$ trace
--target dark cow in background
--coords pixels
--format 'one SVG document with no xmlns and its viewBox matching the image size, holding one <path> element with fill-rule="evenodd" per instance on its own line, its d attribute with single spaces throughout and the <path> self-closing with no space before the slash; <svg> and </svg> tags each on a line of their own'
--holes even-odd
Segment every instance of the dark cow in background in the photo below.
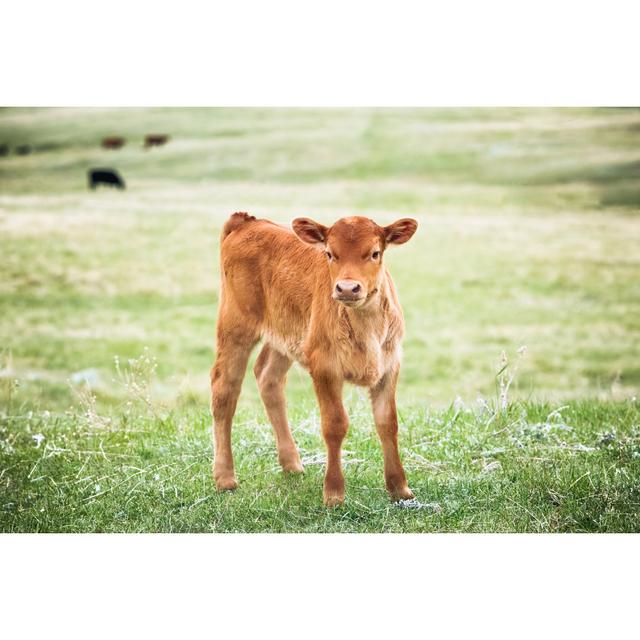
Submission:
<svg viewBox="0 0 640 640">
<path fill-rule="evenodd" d="M 4 144 L 0 144 L 0 156 L 7 156 L 9 153 L 9 146 L 10 145 L 2 143 Z"/>
<path fill-rule="evenodd" d="M 32 148 L 30 145 L 25 144 L 21 145 L 20 145 L 15 148 L 15 153 L 18 155 L 28 155 L 32 153 Z"/>
<path fill-rule="evenodd" d="M 144 143 L 144 148 L 149 148 L 153 146 L 161 146 L 167 143 L 170 137 L 166 134 L 149 134 L 145 136 Z"/>
<path fill-rule="evenodd" d="M 122 137 L 114 136 L 110 136 L 112 137 L 107 137 L 103 138 L 101 142 L 101 146 L 106 149 L 120 149 L 126 143 L 126 139 Z"/>
<path fill-rule="evenodd" d="M 121 189 L 125 189 L 125 182 L 115 169 L 101 168 L 96 168 L 88 170 L 88 176 L 89 188 L 93 190 L 100 184 L 110 185 Z"/>
</svg>

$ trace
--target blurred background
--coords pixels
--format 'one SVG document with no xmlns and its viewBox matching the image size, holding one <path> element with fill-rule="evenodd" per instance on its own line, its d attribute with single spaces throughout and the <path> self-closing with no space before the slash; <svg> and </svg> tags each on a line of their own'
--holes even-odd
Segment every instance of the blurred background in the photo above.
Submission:
<svg viewBox="0 0 640 640">
<path fill-rule="evenodd" d="M 386 259 L 398 288 L 407 326 L 399 394 L 401 407 L 416 404 L 448 405 L 458 397 L 467 402 L 495 395 L 495 376 L 506 359 L 518 369 L 511 395 L 555 401 L 580 397 L 623 398 L 637 395 L 640 384 L 640 109 L 70 109 L 11 109 L 0 110 L 0 402 L 24 409 L 63 410 L 75 402 L 78 391 L 89 384 L 100 405 L 119 405 L 126 396 L 126 382 L 114 359 L 149 369 L 154 397 L 168 406 L 207 405 L 209 368 L 212 364 L 219 283 L 219 230 L 230 213 L 240 210 L 287 225 L 296 216 L 308 216 L 327 224 L 345 215 L 367 215 L 383 225 L 403 216 L 417 217 L 421 227 L 409 244 L 387 251 Z M 295 366 L 289 376 L 288 395 L 293 402 L 313 399 L 307 373 Z M 124 190 L 101 184 L 90 191 L 86 175 L 90 168 L 113 168 L 127 185 Z M 247 375 L 240 405 L 260 406 L 253 375 Z M 169 137 L 162 144 L 143 145 L 148 134 Z M 116 137 L 124 140 L 112 149 L 102 141 Z M 526 344 L 526 357 L 516 354 Z"/>
</svg>

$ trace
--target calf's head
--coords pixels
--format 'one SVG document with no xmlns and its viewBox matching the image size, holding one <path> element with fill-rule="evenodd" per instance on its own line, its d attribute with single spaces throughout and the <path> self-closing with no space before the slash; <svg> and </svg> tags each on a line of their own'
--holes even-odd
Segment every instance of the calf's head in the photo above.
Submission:
<svg viewBox="0 0 640 640">
<path fill-rule="evenodd" d="M 378 292 L 383 274 L 382 268 L 384 251 L 389 244 L 402 244 L 408 241 L 417 230 L 417 221 L 407 218 L 399 220 L 385 227 L 378 226 L 374 221 L 364 217 L 355 216 L 340 219 L 329 228 L 307 218 L 296 218 L 292 223 L 293 230 L 302 241 L 315 246 L 325 253 L 332 282 L 332 297 L 347 307 L 355 308 L 363 306 Z"/>
</svg>

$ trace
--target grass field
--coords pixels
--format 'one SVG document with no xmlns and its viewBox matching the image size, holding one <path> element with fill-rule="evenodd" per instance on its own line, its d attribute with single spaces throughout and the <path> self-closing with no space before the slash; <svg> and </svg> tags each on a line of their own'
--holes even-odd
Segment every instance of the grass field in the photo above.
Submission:
<svg viewBox="0 0 640 640">
<path fill-rule="evenodd" d="M 189 109 L 0 109 L 0 145 L 32 144 L 33 154 L 0 156 L 0 531 L 640 531 L 640 266 L 640 109 L 429 109 L 425 110 Z M 347 504 L 331 512 L 321 506 L 322 445 L 315 402 L 307 374 L 295 366 L 289 375 L 288 394 L 293 431 L 307 464 L 304 478 L 284 478 L 277 468 L 274 443 L 251 374 L 246 377 L 234 432 L 240 487 L 235 494 L 214 494 L 209 472 L 208 369 L 212 363 L 218 286 L 218 234 L 227 215 L 241 209 L 285 224 L 300 214 L 328 223 L 344 215 L 363 214 L 385 223 L 409 214 L 421 222 L 413 241 L 386 254 L 405 311 L 407 328 L 399 393 L 403 455 L 417 502 L 403 508 L 389 504 L 383 486 L 379 448 L 363 391 L 350 387 L 345 394 L 353 421 L 345 446 Z M 127 191 L 87 191 L 86 170 L 93 166 L 115 166 L 127 181 Z M 504 351 L 509 361 L 501 379 L 513 377 L 505 410 L 496 391 Z M 143 151 L 142 136 L 153 131 L 173 136 L 166 147 Z M 128 137 L 120 152 L 100 149 L 100 138 L 115 134 Z"/>
</svg>

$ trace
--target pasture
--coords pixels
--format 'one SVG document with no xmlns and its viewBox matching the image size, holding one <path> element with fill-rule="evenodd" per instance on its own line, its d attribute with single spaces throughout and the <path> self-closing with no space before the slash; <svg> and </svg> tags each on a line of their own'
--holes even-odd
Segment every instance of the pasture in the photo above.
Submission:
<svg viewBox="0 0 640 640">
<path fill-rule="evenodd" d="M 640 109 L 5 109 L 0 111 L 0 144 L 11 148 L 0 160 L 0 531 L 640 531 L 640 153 Z M 366 215 L 385 225 L 399 217 L 414 216 L 421 224 L 412 241 L 385 254 L 404 309 L 407 328 L 398 397 L 401 451 L 416 503 L 391 506 L 384 490 L 381 456 L 364 391 L 350 387 L 345 395 L 353 424 L 345 442 L 346 506 L 328 511 L 321 505 L 323 449 L 315 400 L 307 373 L 294 365 L 287 380 L 292 429 L 307 469 L 303 478 L 284 477 L 278 468 L 272 435 L 250 369 L 242 389 L 233 437 L 240 488 L 233 494 L 215 494 L 210 475 L 211 448 L 207 373 L 212 363 L 219 276 L 219 230 L 229 214 L 238 210 L 286 224 L 300 215 L 328 224 L 345 215 Z M 126 180 L 126 190 L 87 188 L 87 168 L 112 166 Z M 144 135 L 161 131 L 171 135 L 166 145 L 144 150 Z M 114 134 L 128 139 L 121 149 L 102 149 L 100 140 Z M 15 154 L 19 145 L 31 145 L 31 155 Z"/>
</svg>

